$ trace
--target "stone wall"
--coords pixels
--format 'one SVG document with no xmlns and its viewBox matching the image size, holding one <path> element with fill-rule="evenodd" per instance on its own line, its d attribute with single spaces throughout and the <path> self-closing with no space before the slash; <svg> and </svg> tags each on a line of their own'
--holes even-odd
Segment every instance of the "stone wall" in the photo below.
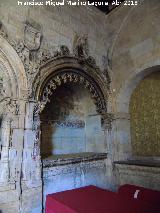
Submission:
<svg viewBox="0 0 160 213">
<path fill-rule="evenodd" d="M 79 163 L 60 166 L 51 167 L 47 168 L 44 167 L 43 174 L 43 178 L 44 182 L 43 183 L 44 202 L 45 204 L 45 199 L 47 194 L 50 194 L 56 192 L 72 189 L 82 187 L 88 185 L 95 185 L 102 188 L 107 188 L 106 173 L 106 165 L 105 160 L 97 160 L 99 161 L 83 162 Z"/>
<path fill-rule="evenodd" d="M 138 6 L 132 7 L 126 7 L 122 6 L 108 15 L 106 21 L 109 26 L 113 26 L 108 31 L 108 35 L 114 35 L 109 37 L 111 42 L 110 53 L 110 63 L 112 83 L 112 100 L 111 109 L 115 116 L 114 126 L 116 130 L 113 134 L 113 138 L 111 142 L 115 144 L 115 159 L 126 159 L 132 156 L 131 144 L 130 129 L 130 125 L 129 104 L 131 95 L 134 89 L 142 79 L 150 73 L 154 71 L 159 71 L 159 53 L 160 49 L 159 42 L 159 29 L 157 28 L 159 21 L 159 17 L 158 13 L 160 5 L 158 0 L 151 1 L 148 0 L 140 1 L 139 2 Z M 116 17 L 120 17 L 117 19 Z"/>
<path fill-rule="evenodd" d="M 157 168 L 153 166 L 147 166 L 129 165 L 119 165 L 121 164 L 117 165 L 116 164 L 118 186 L 119 185 L 128 184 L 138 185 L 144 187 L 153 189 L 158 190 L 160 190 L 160 186 L 159 182 L 160 174 L 159 176 L 160 170 L 160 168 Z"/>
<path fill-rule="evenodd" d="M 66 154 L 82 152 L 104 152 L 106 145 L 105 143 L 104 132 L 102 128 L 101 115 L 97 115 L 96 108 L 87 90 L 82 88 L 78 86 L 68 85 L 67 87 L 63 87 L 59 88 L 53 96 L 50 103 L 47 105 L 41 115 L 41 119 L 42 123 L 41 126 L 42 138 L 41 147 L 42 157 L 44 156 L 48 157 L 49 155 L 58 154 Z"/>
</svg>

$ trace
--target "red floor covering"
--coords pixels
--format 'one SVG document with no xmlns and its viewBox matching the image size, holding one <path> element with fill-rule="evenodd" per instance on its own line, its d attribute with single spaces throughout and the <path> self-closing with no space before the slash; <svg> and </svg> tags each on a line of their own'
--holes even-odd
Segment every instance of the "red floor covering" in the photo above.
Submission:
<svg viewBox="0 0 160 213">
<path fill-rule="evenodd" d="M 140 201 L 131 199 L 121 196 L 116 193 L 101 189 L 97 187 L 93 186 L 87 186 L 89 187 L 85 187 L 77 189 L 56 193 L 47 196 L 46 201 L 46 213 L 160 213 L 156 208 L 156 207 L 150 205 L 150 204 Z"/>
</svg>

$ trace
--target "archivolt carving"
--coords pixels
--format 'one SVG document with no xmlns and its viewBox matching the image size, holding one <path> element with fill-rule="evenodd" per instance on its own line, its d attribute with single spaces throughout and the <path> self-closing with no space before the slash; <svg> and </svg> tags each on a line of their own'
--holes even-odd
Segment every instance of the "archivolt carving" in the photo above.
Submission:
<svg viewBox="0 0 160 213">
<path fill-rule="evenodd" d="M 7 97 L 11 97 L 14 99 L 15 99 L 19 96 L 22 98 L 26 98 L 27 86 L 27 82 L 26 75 L 22 62 L 19 58 L 14 50 L 7 41 L 8 41 L 8 37 L 5 38 L 5 39 L 1 36 L 1 32 L 0 34 L 0 68 L 1 88 L 1 100 Z"/>
<path fill-rule="evenodd" d="M 6 33 L 7 32 L 3 33 L 3 28 L 1 23 L 0 28 L 0 34 L 2 34 L 13 47 L 16 51 L 20 57 L 24 65 L 27 77 L 29 94 L 30 98 L 34 92 L 33 83 L 35 88 L 34 79 L 37 78 L 36 83 L 37 81 L 37 85 L 39 79 L 37 74 L 39 73 L 41 67 L 45 65 L 48 61 L 58 59 L 56 58 L 68 57 L 72 57 L 76 59 L 77 59 L 78 63 L 82 65 L 87 65 L 92 68 L 96 70 L 97 74 L 98 72 L 99 74 L 105 82 L 109 89 L 110 80 L 109 75 L 107 70 L 105 69 L 101 71 L 97 65 L 95 59 L 91 56 L 89 54 L 88 39 L 87 35 L 83 35 L 83 36 L 76 35 L 74 40 L 73 47 L 73 53 L 71 54 L 69 49 L 66 45 L 61 45 L 58 50 L 50 50 L 42 49 L 40 48 L 41 36 L 40 32 L 35 29 L 31 26 L 26 25 L 25 28 L 25 37 L 23 42 L 21 41 L 10 41 Z"/>
<path fill-rule="evenodd" d="M 42 102 L 45 104 L 49 101 L 50 97 L 54 92 L 60 85 L 68 83 L 77 84 L 83 85 L 86 89 L 88 89 L 97 107 L 97 111 L 100 113 L 105 112 L 106 110 L 105 100 L 104 99 L 102 94 L 95 83 L 85 76 L 84 77 L 81 73 L 69 72 L 63 72 L 54 76 L 47 84 L 42 94 Z"/>
<path fill-rule="evenodd" d="M 25 70 L 27 75 L 28 85 L 29 93 L 29 97 L 31 97 L 32 90 L 33 84 L 34 79 L 37 74 L 42 66 L 43 66 L 50 60 L 59 57 L 67 56 L 70 55 L 70 51 L 69 51 L 68 47 L 64 46 L 65 45 L 60 46 L 60 49 L 56 51 L 51 51 L 44 49 L 43 50 L 41 49 L 36 52 L 36 53 L 30 50 L 25 46 L 23 42 L 20 42 L 10 41 L 11 44 L 14 48 L 18 54 L 22 61 L 24 65 Z"/>
<path fill-rule="evenodd" d="M 0 20 L 0 35 L 4 37 L 5 38 L 7 38 L 7 34 L 5 29 L 4 26 Z"/>
</svg>

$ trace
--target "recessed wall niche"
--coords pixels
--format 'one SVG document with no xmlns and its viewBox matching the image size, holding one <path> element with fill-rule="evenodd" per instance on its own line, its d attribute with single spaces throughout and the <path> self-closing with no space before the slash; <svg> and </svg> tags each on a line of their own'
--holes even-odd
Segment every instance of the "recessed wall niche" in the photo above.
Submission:
<svg viewBox="0 0 160 213">
<path fill-rule="evenodd" d="M 132 147 L 134 156 L 151 157 L 159 157 L 160 155 L 160 94 L 159 90 L 160 86 L 160 73 L 156 72 L 151 74 L 142 80 L 136 88 L 133 93 L 131 97 L 130 104 L 131 126 L 131 131 Z"/>
<path fill-rule="evenodd" d="M 40 117 L 41 121 L 41 154 L 42 158 L 46 158 L 50 156 L 57 155 L 70 154 L 92 152 L 104 152 L 105 146 L 105 141 L 104 132 L 101 127 L 101 115 L 97 113 L 95 104 L 94 103 L 90 96 L 90 94 L 87 89 L 79 85 L 66 84 L 60 86 L 52 95 L 49 102 L 47 104 Z"/>
</svg>

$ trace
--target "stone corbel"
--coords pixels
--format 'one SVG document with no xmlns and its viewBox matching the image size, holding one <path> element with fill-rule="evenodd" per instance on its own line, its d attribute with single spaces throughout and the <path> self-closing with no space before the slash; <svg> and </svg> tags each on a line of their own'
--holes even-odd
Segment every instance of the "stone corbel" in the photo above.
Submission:
<svg viewBox="0 0 160 213">
<path fill-rule="evenodd" d="M 35 105 L 33 111 L 33 117 L 39 117 L 40 114 L 43 110 L 46 104 L 46 102 L 44 101 L 38 101 Z"/>
<path fill-rule="evenodd" d="M 105 113 L 107 114 L 103 114 L 102 117 L 102 126 L 104 130 L 106 130 L 111 131 L 112 127 L 112 123 L 114 119 L 114 115 L 110 113 Z"/>
<path fill-rule="evenodd" d="M 39 102 L 35 103 L 33 110 L 33 128 L 32 126 L 33 130 L 40 131 L 40 122 L 41 124 L 40 119 L 40 114 L 43 110 L 46 104 L 46 102 L 42 101 L 37 101 Z"/>
</svg>

